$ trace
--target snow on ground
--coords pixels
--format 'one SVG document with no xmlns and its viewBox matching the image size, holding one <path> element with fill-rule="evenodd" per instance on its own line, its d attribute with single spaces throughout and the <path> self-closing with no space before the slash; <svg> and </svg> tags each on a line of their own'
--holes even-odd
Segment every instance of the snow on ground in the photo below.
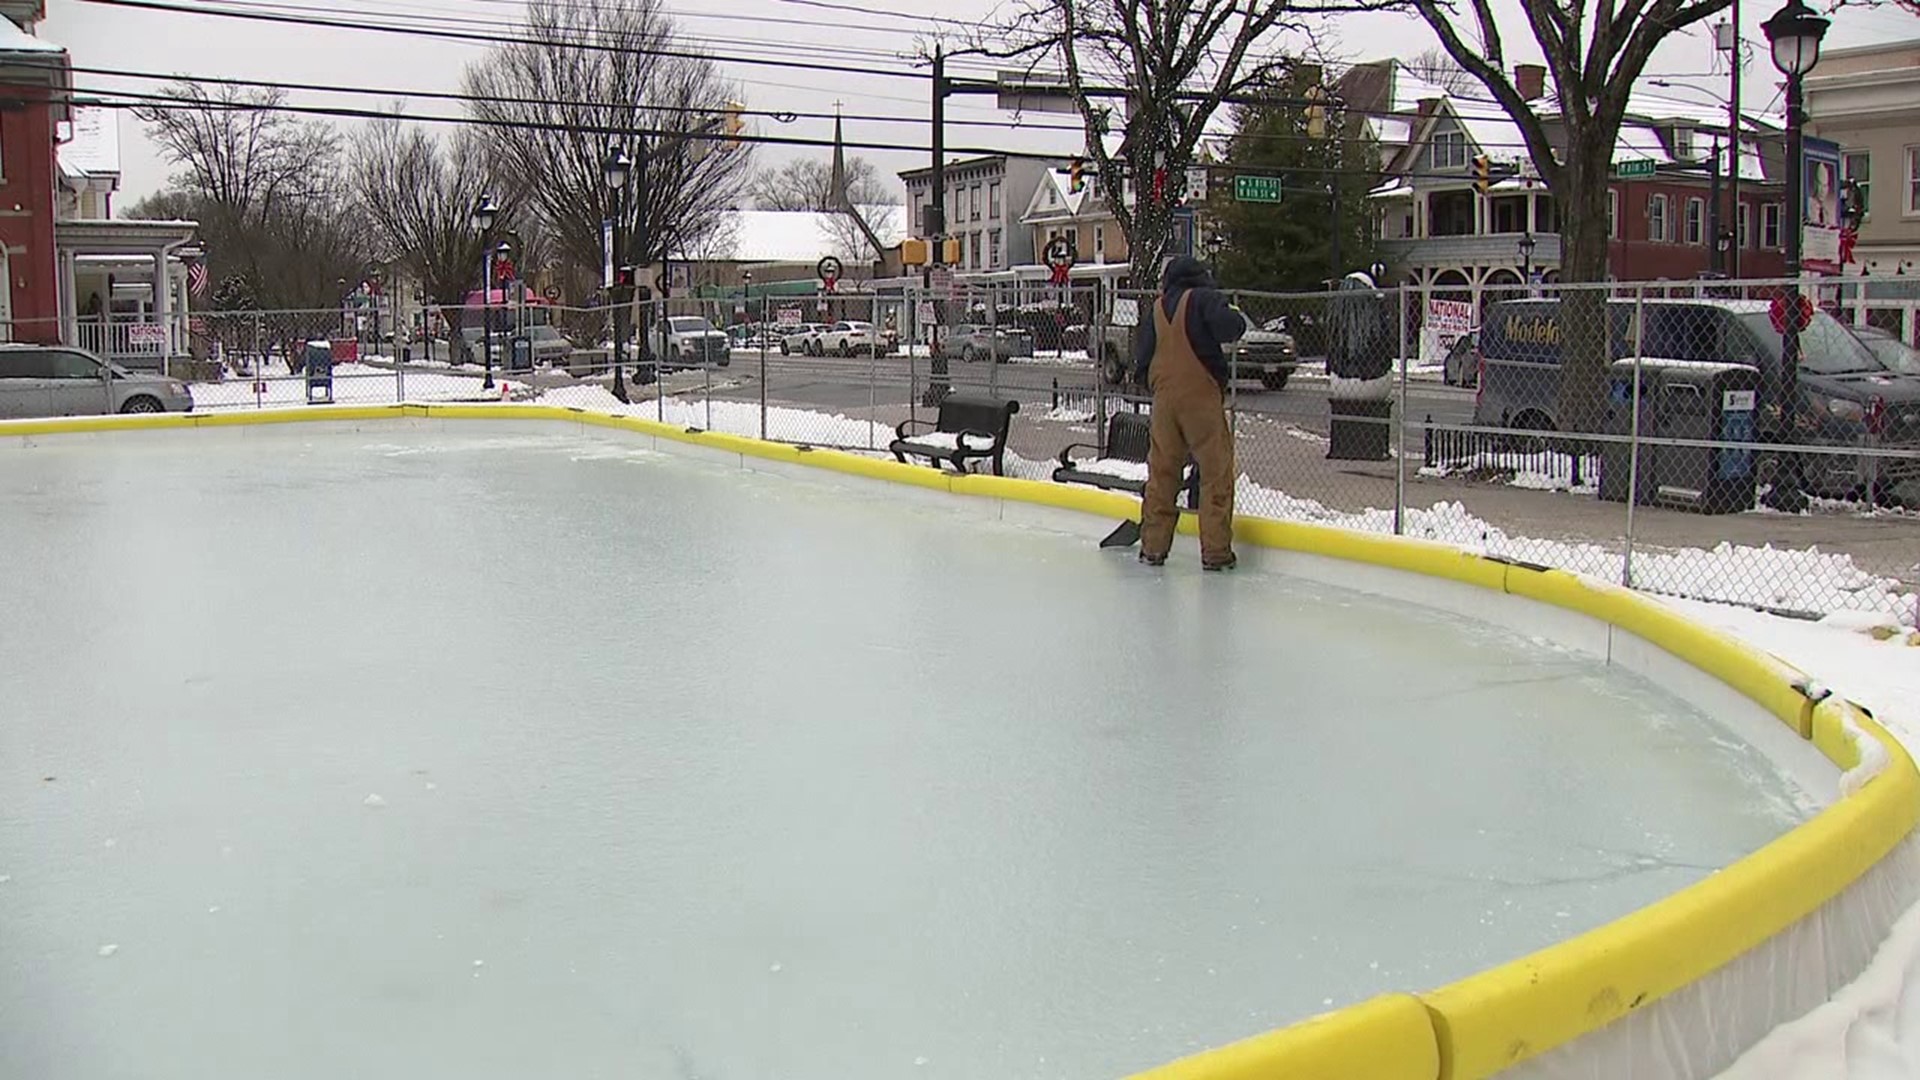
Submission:
<svg viewBox="0 0 1920 1080">
<path fill-rule="evenodd" d="M 1518 455 L 1493 452 L 1478 452 L 1458 461 L 1420 468 L 1419 475 L 1429 477 L 1507 475 L 1510 486 L 1533 490 L 1570 492 L 1575 494 L 1592 495 L 1598 492 L 1599 461 L 1593 455 L 1584 455 L 1580 461 L 1580 483 L 1574 484 L 1574 460 L 1571 455 L 1556 453 Z"/>
<path fill-rule="evenodd" d="M 393 404 L 403 400 L 417 402 L 491 400 L 506 392 L 520 392 L 526 384 L 497 377 L 492 391 L 483 388 L 480 377 L 408 369 L 403 380 L 394 370 L 357 363 L 340 363 L 333 367 L 333 402 L 356 404 Z M 215 382 L 189 383 L 195 410 L 300 406 L 308 404 L 306 380 L 302 377 L 281 375 L 256 380 L 242 376 Z"/>
<path fill-rule="evenodd" d="M 551 390 L 534 399 L 536 404 L 560 406 L 661 421 L 675 426 L 757 437 L 761 436 L 761 409 L 755 402 L 689 400 L 675 397 L 653 398 L 622 405 L 607 389 L 598 385 L 578 385 Z M 767 406 L 765 435 L 770 440 L 860 449 L 883 449 L 896 437 L 893 425 L 780 406 Z"/>
<path fill-rule="evenodd" d="M 1719 1080 L 1903 1080 L 1920 1075 L 1920 904 L 1900 917 L 1866 971 L 1805 1017 L 1775 1030 L 1721 1074 Z M 1666 601 L 1690 617 L 1727 632 L 1777 656 L 1866 708 L 1913 753 L 1920 754 L 1920 633 L 1891 621 L 1842 612 L 1817 622 L 1790 619 L 1730 606 L 1675 599 Z"/>
</svg>

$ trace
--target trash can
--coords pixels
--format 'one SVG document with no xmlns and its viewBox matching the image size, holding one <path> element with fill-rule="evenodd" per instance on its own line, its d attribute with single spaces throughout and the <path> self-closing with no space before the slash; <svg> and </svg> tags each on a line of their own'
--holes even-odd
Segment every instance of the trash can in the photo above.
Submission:
<svg viewBox="0 0 1920 1080">
<path fill-rule="evenodd" d="M 1372 379 L 1347 379 L 1333 377 L 1329 392 L 1330 420 L 1329 442 L 1326 458 L 1332 460 L 1361 460 L 1384 461 L 1390 459 L 1393 402 L 1391 376 Z"/>
<path fill-rule="evenodd" d="M 1638 504 L 1654 503 L 1706 514 L 1736 513 L 1753 508 L 1756 498 L 1755 452 L 1749 447 L 1718 445 L 1675 445 L 1667 440 L 1697 443 L 1752 443 L 1756 440 L 1760 374 L 1753 366 L 1738 364 L 1646 358 L 1639 362 L 1642 393 L 1640 433 L 1647 441 L 1640 446 Z M 1616 361 L 1610 372 L 1608 434 L 1628 434 L 1631 430 L 1630 401 L 1634 361 Z M 1624 502 L 1632 450 L 1626 443 L 1610 444 L 1603 456 L 1600 497 Z"/>
<path fill-rule="evenodd" d="M 511 339 L 508 360 L 508 371 L 516 373 L 530 372 L 534 369 L 531 337 L 524 334 L 517 334 Z"/>
<path fill-rule="evenodd" d="M 1607 407 L 1602 434 L 1618 438 L 1602 443 L 1598 495 L 1603 501 L 1625 502 L 1633 474 L 1633 445 L 1631 438 L 1635 435 L 1633 400 L 1635 359 L 1614 361 L 1609 370 Z M 1638 433 L 1642 438 L 1651 436 L 1655 430 L 1654 411 L 1650 404 L 1657 398 L 1657 371 L 1642 369 Z M 1635 503 L 1642 506 L 1651 503 L 1654 490 L 1652 462 L 1654 447 L 1642 445 Z"/>
<path fill-rule="evenodd" d="M 307 341 L 304 352 L 304 365 L 306 399 L 309 404 L 333 402 L 333 378 L 334 352 L 332 343 L 324 340 Z"/>
</svg>

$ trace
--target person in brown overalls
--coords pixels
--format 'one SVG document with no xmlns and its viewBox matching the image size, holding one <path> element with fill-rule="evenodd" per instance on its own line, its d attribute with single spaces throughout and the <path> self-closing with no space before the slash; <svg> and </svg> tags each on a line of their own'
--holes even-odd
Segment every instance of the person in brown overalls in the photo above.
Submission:
<svg viewBox="0 0 1920 1080">
<path fill-rule="evenodd" d="M 1152 566 L 1165 564 L 1179 516 L 1176 500 L 1189 454 L 1198 465 L 1200 484 L 1200 543 L 1203 570 L 1225 570 L 1238 562 L 1231 543 L 1235 476 L 1233 437 L 1225 414 L 1225 390 L 1229 375 L 1223 347 L 1243 337 L 1248 322 L 1217 287 L 1205 265 L 1190 257 L 1175 257 L 1166 268 L 1150 321 L 1142 320 L 1135 345 L 1135 377 L 1152 392 L 1147 486 L 1143 494 L 1140 561 Z"/>
</svg>

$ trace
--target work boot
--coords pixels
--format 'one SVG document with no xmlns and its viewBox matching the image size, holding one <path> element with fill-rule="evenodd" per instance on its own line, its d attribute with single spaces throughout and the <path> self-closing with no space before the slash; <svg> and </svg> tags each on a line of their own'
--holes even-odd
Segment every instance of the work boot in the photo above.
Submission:
<svg viewBox="0 0 1920 1080">
<path fill-rule="evenodd" d="M 1167 558 L 1167 554 L 1152 554 L 1142 551 L 1138 557 L 1140 562 L 1148 566 L 1155 567 L 1164 566 Z"/>
<path fill-rule="evenodd" d="M 1216 559 L 1210 558 L 1202 558 L 1202 568 L 1206 571 L 1222 571 L 1234 568 L 1237 564 L 1237 554 L 1230 552 L 1223 558 Z"/>
</svg>

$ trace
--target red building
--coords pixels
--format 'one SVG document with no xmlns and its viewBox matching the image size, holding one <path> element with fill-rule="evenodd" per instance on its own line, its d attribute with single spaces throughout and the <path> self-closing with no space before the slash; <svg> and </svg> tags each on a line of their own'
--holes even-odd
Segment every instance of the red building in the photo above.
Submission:
<svg viewBox="0 0 1920 1080">
<path fill-rule="evenodd" d="M 0 264 L 6 280 L 0 295 L 0 331 L 13 340 L 55 343 L 61 340 L 60 297 L 57 270 L 55 228 L 58 194 L 54 148 L 69 111 L 63 97 L 71 84 L 66 51 L 29 33 L 44 13 L 41 0 L 0 3 L 0 157 Z"/>
</svg>

